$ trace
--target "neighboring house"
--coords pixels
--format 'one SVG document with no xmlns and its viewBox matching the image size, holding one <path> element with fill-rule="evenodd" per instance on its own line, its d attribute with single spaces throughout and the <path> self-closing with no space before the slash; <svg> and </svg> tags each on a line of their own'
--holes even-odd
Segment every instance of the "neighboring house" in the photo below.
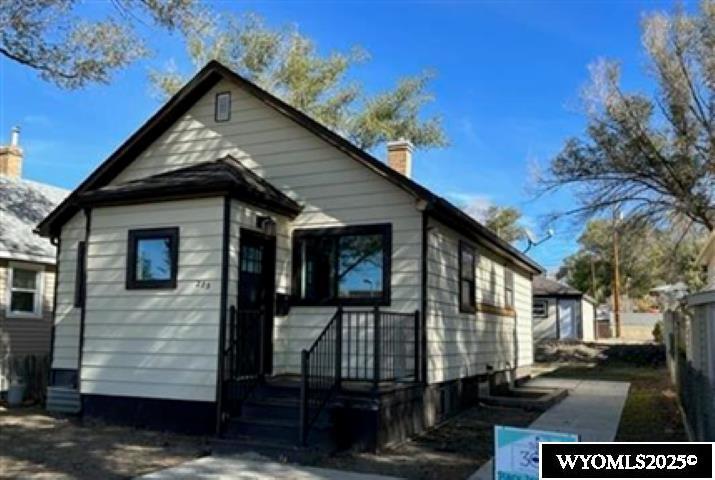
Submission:
<svg viewBox="0 0 715 480">
<path fill-rule="evenodd" d="M 46 356 L 50 350 L 53 299 L 55 278 L 55 248 L 48 240 L 32 232 L 37 223 L 56 207 L 69 192 L 55 187 L 23 179 L 21 175 L 22 169 L 23 153 L 19 145 L 19 130 L 13 129 L 10 145 L 0 147 L 0 392 L 6 391 L 10 380 L 10 367 L 13 359 L 20 360 L 29 355 Z"/>
<path fill-rule="evenodd" d="M 668 366 L 680 400 L 684 414 L 686 430 L 690 441 L 715 441 L 715 398 L 712 393 L 715 389 L 715 233 L 710 233 L 705 245 L 696 262 L 707 270 L 707 281 L 705 287 L 698 292 L 687 294 L 687 285 L 681 284 L 663 286 L 654 290 L 660 295 L 664 311 L 663 331 L 667 354 Z"/>
<path fill-rule="evenodd" d="M 529 373 L 532 361 L 531 280 L 542 268 L 453 205 L 411 180 L 411 145 L 401 140 L 388 145 L 389 166 L 216 62 L 211 62 L 103 163 L 38 227 L 41 233 L 60 242 L 59 282 L 55 322 L 52 392 L 80 392 L 83 413 L 151 427 L 259 436 L 267 432 L 296 441 L 324 428 L 340 433 L 340 444 L 359 442 L 375 448 L 438 422 L 488 383 L 490 373 L 498 382 Z M 326 404 L 334 414 L 326 426 L 314 421 L 324 415 Z"/>
<path fill-rule="evenodd" d="M 538 276 L 533 279 L 533 310 L 534 340 L 538 341 L 551 339 L 592 341 L 596 339 L 595 302 L 592 298 L 578 290 L 563 283 L 545 276 Z"/>
</svg>

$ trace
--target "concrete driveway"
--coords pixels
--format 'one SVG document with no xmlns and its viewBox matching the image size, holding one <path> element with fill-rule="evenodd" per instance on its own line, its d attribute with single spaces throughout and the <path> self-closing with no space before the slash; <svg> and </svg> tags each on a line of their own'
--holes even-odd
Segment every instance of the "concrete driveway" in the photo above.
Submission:
<svg viewBox="0 0 715 480">
<path fill-rule="evenodd" d="M 589 441 L 610 442 L 614 440 L 617 433 L 621 415 L 631 383 L 625 382 L 550 378 L 538 377 L 530 381 L 526 385 L 539 387 L 562 388 L 569 390 L 568 397 L 545 412 L 529 426 L 534 429 L 579 434 L 582 441 Z M 469 480 L 493 480 L 493 463 L 489 461 L 470 477 Z"/>
</svg>

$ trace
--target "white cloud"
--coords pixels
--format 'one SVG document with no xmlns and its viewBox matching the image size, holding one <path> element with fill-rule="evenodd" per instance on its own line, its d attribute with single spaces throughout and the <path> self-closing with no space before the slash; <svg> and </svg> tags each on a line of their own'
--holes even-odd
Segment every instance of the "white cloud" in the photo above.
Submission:
<svg viewBox="0 0 715 480">
<path fill-rule="evenodd" d="M 486 195 L 457 192 L 451 192 L 447 194 L 447 198 L 464 211 L 478 221 L 482 222 L 485 220 L 487 209 L 494 204 L 490 197 Z"/>
</svg>

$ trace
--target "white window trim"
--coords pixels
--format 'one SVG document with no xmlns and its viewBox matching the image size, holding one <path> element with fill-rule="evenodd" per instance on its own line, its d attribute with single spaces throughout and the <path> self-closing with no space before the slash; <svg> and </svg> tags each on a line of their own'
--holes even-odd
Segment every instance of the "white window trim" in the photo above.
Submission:
<svg viewBox="0 0 715 480">
<path fill-rule="evenodd" d="M 20 262 L 9 262 L 8 267 L 7 283 L 6 288 L 6 318 L 20 318 L 37 319 L 42 318 L 43 314 L 44 292 L 44 266 L 42 265 Z M 35 295 L 34 309 L 33 313 L 12 311 L 11 306 L 13 276 L 15 268 L 27 270 L 32 270 L 37 272 L 37 276 L 36 289 L 32 291 Z M 31 291 L 29 290 L 18 289 L 18 291 Z"/>
</svg>

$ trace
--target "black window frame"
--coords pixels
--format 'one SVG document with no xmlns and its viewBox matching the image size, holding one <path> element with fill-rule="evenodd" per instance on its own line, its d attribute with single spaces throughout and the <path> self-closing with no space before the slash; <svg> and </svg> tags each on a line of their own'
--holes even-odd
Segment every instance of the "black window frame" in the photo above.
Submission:
<svg viewBox="0 0 715 480">
<path fill-rule="evenodd" d="M 514 272 L 506 266 L 504 268 L 504 307 L 510 309 L 514 309 L 515 305 L 515 295 L 514 286 L 515 282 L 514 277 Z"/>
<path fill-rule="evenodd" d="M 144 289 L 175 289 L 177 284 L 178 266 L 179 238 L 179 227 L 172 227 L 170 228 L 144 229 L 137 229 L 129 230 L 128 234 L 127 253 L 126 282 L 126 288 L 129 290 Z M 169 279 L 163 280 L 137 280 L 136 275 L 136 258 L 138 242 L 140 240 L 168 238 L 170 239 L 171 266 L 171 275 Z"/>
<path fill-rule="evenodd" d="M 475 313 L 477 309 L 476 298 L 476 251 L 475 247 L 468 243 L 460 240 L 459 245 L 458 265 L 459 279 L 458 287 L 459 295 L 459 311 L 462 313 Z M 468 277 L 463 270 L 464 261 L 462 256 L 467 252 L 471 254 L 471 273 Z M 464 296 L 463 282 L 467 282 L 470 284 L 469 291 L 470 293 L 469 298 L 465 299 Z"/>
<path fill-rule="evenodd" d="M 224 91 L 222 92 L 218 92 L 215 96 L 215 103 L 214 108 L 215 110 L 214 115 L 214 119 L 216 123 L 220 123 L 227 122 L 231 120 L 231 115 L 232 99 L 230 91 Z M 219 118 L 219 99 L 224 96 L 228 98 L 228 105 L 227 116 L 224 120 Z"/>
<path fill-rule="evenodd" d="M 392 232 L 392 224 L 376 224 L 352 226 L 309 229 L 297 229 L 293 231 L 292 244 L 292 295 L 291 304 L 297 306 L 389 306 L 391 301 L 391 288 Z M 382 283 L 383 288 L 381 297 L 367 298 L 340 298 L 337 293 L 339 291 L 338 284 L 334 285 L 335 297 L 324 300 L 306 299 L 301 298 L 302 284 L 302 267 L 301 250 L 299 246 L 301 240 L 308 238 L 338 237 L 356 235 L 375 235 L 378 234 L 383 235 L 383 260 Z M 337 268 L 336 261 L 333 268 Z M 337 274 L 334 281 L 338 281 Z"/>
<path fill-rule="evenodd" d="M 548 312 L 549 304 L 548 300 L 544 299 L 534 299 L 532 302 L 532 317 L 537 318 L 548 318 Z M 537 303 L 543 305 L 543 313 L 539 314 L 537 314 L 534 310 L 534 308 Z"/>
<path fill-rule="evenodd" d="M 86 255 L 86 245 L 85 241 L 81 241 L 77 242 L 75 280 L 74 303 L 74 307 L 82 307 L 84 304 L 84 300 L 86 293 L 86 272 L 85 267 L 86 263 L 85 259 Z"/>
</svg>

